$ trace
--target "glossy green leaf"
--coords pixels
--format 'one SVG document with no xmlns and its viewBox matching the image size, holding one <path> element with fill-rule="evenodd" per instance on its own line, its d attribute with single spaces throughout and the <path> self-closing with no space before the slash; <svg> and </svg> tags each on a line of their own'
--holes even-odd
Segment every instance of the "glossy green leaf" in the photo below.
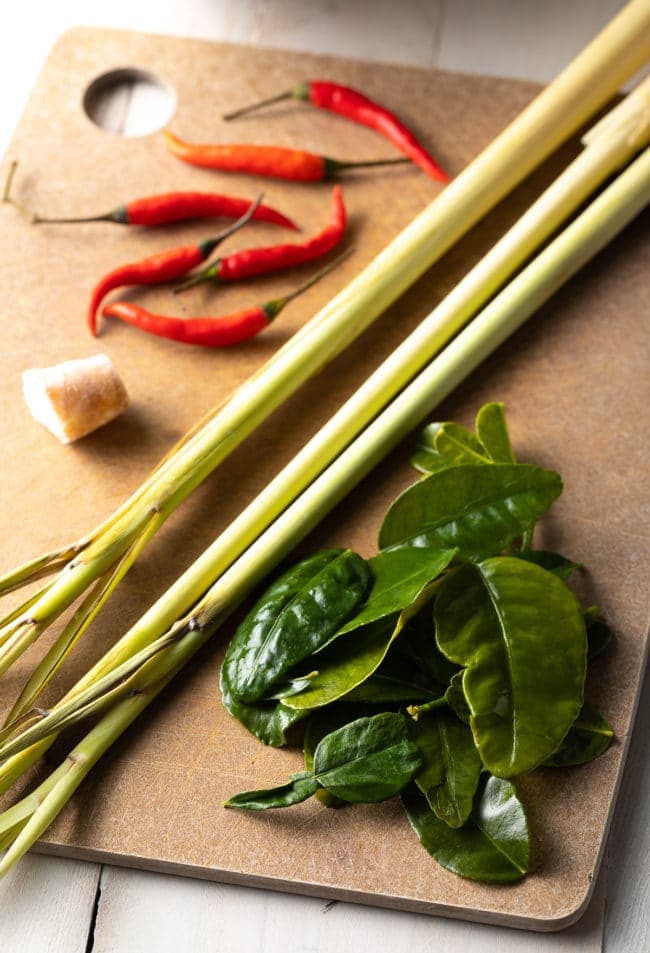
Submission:
<svg viewBox="0 0 650 953">
<path fill-rule="evenodd" d="M 319 742 L 327 735 L 339 728 L 356 720 L 361 717 L 367 717 L 371 713 L 365 706 L 352 704 L 338 704 L 314 711 L 307 722 L 304 737 L 303 750 L 305 769 L 313 774 L 314 754 Z M 336 809 L 346 806 L 350 803 L 334 795 L 324 788 L 320 786 L 315 796 L 327 808 Z"/>
<path fill-rule="evenodd" d="M 582 612 L 576 598 L 560 578 L 532 563 L 510 557 L 496 557 L 475 565 L 464 566 L 446 578 L 439 591 L 435 608 L 438 647 L 453 661 L 466 667 L 462 685 L 471 713 L 470 725 L 483 762 L 491 774 L 508 778 L 531 770 L 555 752 L 581 709 L 586 663 L 586 639 Z"/>
<path fill-rule="evenodd" d="M 426 425 L 420 435 L 418 446 L 410 461 L 413 466 L 422 473 L 429 474 L 460 464 L 489 464 L 491 461 L 485 450 L 471 432 L 465 428 L 451 422 L 437 423 Z"/>
<path fill-rule="evenodd" d="M 319 785 L 310 771 L 293 774 L 288 783 L 272 788 L 243 792 L 234 796 L 224 803 L 225 808 L 236 808 L 257 811 L 288 807 L 306 800 L 318 790 Z"/>
<path fill-rule="evenodd" d="M 335 641 L 318 656 L 319 671 L 308 687 L 301 692 L 283 699 L 283 704 L 297 710 L 318 708 L 340 699 L 372 675 L 385 658 L 391 643 L 398 636 L 400 629 L 399 617 L 395 615 L 371 624 Z"/>
<path fill-rule="evenodd" d="M 447 568 L 457 553 L 456 549 L 444 550 L 405 546 L 385 551 L 367 561 L 373 576 L 373 584 L 366 602 L 357 614 L 338 630 L 334 639 L 363 626 L 401 611 L 414 603 L 426 586 L 441 575 Z"/>
<path fill-rule="evenodd" d="M 445 458 L 434 449 L 422 446 L 419 446 L 415 451 L 410 458 L 410 464 L 421 473 L 427 475 L 446 469 L 452 466 Z"/>
<path fill-rule="evenodd" d="M 313 659 L 318 663 L 319 671 L 304 691 L 283 699 L 283 703 L 292 708 L 317 708 L 341 699 L 376 672 L 385 659 L 390 647 L 410 620 L 419 613 L 430 600 L 439 583 L 433 582 L 422 591 L 413 604 L 407 607 L 400 613 L 370 623 L 335 640 Z"/>
<path fill-rule="evenodd" d="M 492 402 L 481 407 L 476 418 L 476 432 L 478 439 L 487 452 L 490 458 L 496 463 L 516 463 L 511 444 L 505 419 L 503 403 Z"/>
<path fill-rule="evenodd" d="M 417 745 L 422 757 L 422 765 L 415 777 L 416 784 L 425 795 L 430 807 L 439 819 L 454 828 L 462 826 L 469 819 L 481 771 L 481 762 L 469 727 L 447 709 L 419 714 L 410 724 L 411 736 Z"/>
<path fill-rule="evenodd" d="M 614 735 L 612 727 L 594 706 L 585 703 L 558 750 L 544 762 L 544 766 L 555 767 L 560 767 L 583 764 L 595 759 L 605 752 L 610 745 Z"/>
<path fill-rule="evenodd" d="M 463 687 L 464 670 L 461 670 L 453 676 L 445 693 L 445 701 L 458 718 L 466 724 L 470 724 L 471 713 L 465 695 Z"/>
<path fill-rule="evenodd" d="M 584 614 L 587 635 L 588 649 L 588 657 L 593 658 L 600 654 L 610 643 L 613 639 L 613 633 L 611 629 L 599 616 L 599 609 L 595 605 L 587 609 Z"/>
<path fill-rule="evenodd" d="M 434 437 L 434 448 L 452 465 L 486 465 L 492 462 L 486 449 L 473 433 L 466 428 L 452 422 L 446 422 L 438 427 Z"/>
<path fill-rule="evenodd" d="M 388 799 L 401 791 L 419 768 L 421 759 L 417 746 L 410 740 L 406 716 L 396 713 L 382 713 L 371 717 L 359 719 L 328 734 L 319 742 L 314 754 L 314 774 L 321 785 L 334 795 L 350 802 L 374 803 Z"/>
<path fill-rule="evenodd" d="M 240 701 L 232 695 L 225 670 L 222 666 L 220 684 L 223 705 L 230 714 L 238 720 L 263 743 L 275 747 L 281 747 L 287 744 L 287 737 L 286 732 L 294 725 L 309 715 L 308 709 L 290 709 L 278 702 L 270 701 L 247 704 Z"/>
<path fill-rule="evenodd" d="M 340 728 L 361 718 L 368 717 L 372 712 L 362 705 L 342 703 L 325 708 L 315 710 L 306 724 L 303 742 L 303 750 L 305 769 L 313 773 L 315 750 L 322 739 L 327 735 Z"/>
<path fill-rule="evenodd" d="M 267 590 L 238 628 L 227 650 L 224 664 L 232 694 L 242 702 L 253 703 L 264 697 L 284 675 L 326 643 L 345 621 L 353 615 L 364 601 L 371 585 L 371 576 L 366 561 L 351 551 L 334 549 L 318 553 L 292 567 Z"/>
<path fill-rule="evenodd" d="M 561 493 L 561 479 L 557 473 L 528 465 L 493 464 L 489 466 L 459 466 L 433 474 L 408 488 L 389 508 L 380 531 L 379 544 L 382 549 L 405 543 L 418 547 L 449 549 L 457 547 L 464 556 L 478 557 L 499 552 L 532 525 Z"/>
<path fill-rule="evenodd" d="M 423 846 L 442 866 L 460 876 L 485 883 L 510 883 L 521 879 L 528 870 L 530 859 L 530 840 L 526 816 L 513 784 L 509 781 L 485 775 L 480 781 L 473 813 L 470 819 L 460 828 L 451 828 L 430 810 L 427 800 L 415 785 L 411 785 L 401 796 L 409 820 Z"/>
<path fill-rule="evenodd" d="M 584 568 L 581 564 L 573 561 L 557 553 L 543 550 L 525 550 L 520 552 L 511 554 L 515 557 L 526 560 L 540 566 L 548 571 L 552 572 L 560 578 L 564 580 L 568 579 L 574 571 Z"/>
</svg>

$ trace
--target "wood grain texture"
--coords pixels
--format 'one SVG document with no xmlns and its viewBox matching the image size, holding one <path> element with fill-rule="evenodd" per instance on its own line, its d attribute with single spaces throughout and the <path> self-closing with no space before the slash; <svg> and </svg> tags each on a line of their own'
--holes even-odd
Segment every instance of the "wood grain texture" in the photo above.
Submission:
<svg viewBox="0 0 650 953">
<path fill-rule="evenodd" d="M 611 832 L 608 851 L 606 925 L 604 953 L 616 953 L 647 950 L 650 946 L 650 877 L 648 873 L 648 858 L 650 854 L 650 814 L 647 807 L 648 792 L 650 788 L 650 737 L 648 731 L 648 720 L 650 716 L 650 673 L 647 672 L 639 706 L 636 726 L 618 800 L 618 806 Z"/>
<path fill-rule="evenodd" d="M 42 953 L 46 948 L 49 953 L 85 953 L 100 873 L 100 866 L 67 859 L 30 855 L 0 883 L 0 948 L 5 953 Z"/>
<path fill-rule="evenodd" d="M 588 912 L 579 923 L 560 934 L 523 932 L 494 927 L 420 915 L 303 897 L 288 898 L 278 893 L 240 886 L 199 882 L 168 875 L 106 867 L 102 877 L 101 899 L 94 933 L 93 953 L 149 953 L 175 953 L 181 949 L 199 953 L 240 953 L 244 949 L 254 953 L 286 953 L 287 948 L 306 953 L 379 953 L 410 953 L 435 949 L 439 953 L 573 953 L 601 953 L 603 890 L 600 882 Z"/>
<path fill-rule="evenodd" d="M 582 3 L 548 0 L 543 3 L 517 2 L 510 0 L 490 0 L 480 3 L 475 0 L 449 0 L 444 6 L 439 29 L 440 43 L 436 66 L 456 69 L 461 61 L 469 70 L 490 75 L 518 76 L 550 81 L 573 57 L 625 4 L 625 0 L 591 0 L 588 11 Z"/>
</svg>

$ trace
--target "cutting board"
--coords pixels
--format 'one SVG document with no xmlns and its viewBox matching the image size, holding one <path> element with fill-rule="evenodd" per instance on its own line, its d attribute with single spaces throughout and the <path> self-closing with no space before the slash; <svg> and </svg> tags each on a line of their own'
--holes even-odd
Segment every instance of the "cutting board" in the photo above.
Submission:
<svg viewBox="0 0 650 953">
<path fill-rule="evenodd" d="M 616 644 L 591 666 L 587 696 L 605 712 L 616 730 L 616 742 L 599 761 L 578 769 L 538 771 L 518 781 L 533 831 L 533 871 L 516 887 L 471 884 L 442 869 L 416 842 L 397 801 L 330 812 L 314 802 L 260 817 L 222 810 L 222 800 L 236 791 L 275 784 L 300 766 L 300 752 L 264 748 L 222 710 L 216 682 L 228 626 L 106 756 L 38 846 L 42 851 L 200 877 L 543 930 L 560 929 L 585 910 L 601 856 L 629 737 L 646 651 L 648 537 L 642 511 L 649 391 L 646 376 L 650 259 L 646 219 L 637 221 L 439 407 L 435 417 L 469 424 L 483 401 L 504 400 L 518 458 L 560 470 L 566 492 L 540 527 L 538 545 L 567 553 L 587 566 L 577 585 L 586 603 L 598 603 L 617 633 Z M 193 422 L 251 374 L 434 197 L 440 187 L 412 167 L 351 173 L 344 179 L 354 256 L 292 306 L 259 339 L 227 352 L 203 351 L 148 337 L 122 324 L 104 322 L 99 339 L 90 339 L 83 319 L 90 289 L 98 276 L 122 261 L 210 235 L 211 225 L 176 226 L 148 232 L 108 225 L 31 227 L 12 206 L 0 206 L 3 366 L 0 388 L 1 570 L 82 535 L 114 509 Z M 92 125 L 82 109 L 83 92 L 101 73 L 131 65 L 154 73 L 174 91 L 178 105 L 170 126 L 187 139 L 268 141 L 298 145 L 341 158 L 392 156 L 391 146 L 370 131 L 299 104 L 289 104 L 225 128 L 219 113 L 311 77 L 337 78 L 391 105 L 414 127 L 452 174 L 459 172 L 536 94 L 533 84 L 227 45 L 82 28 L 63 36 L 48 58 L 1 168 L 19 159 L 14 197 L 39 214 L 95 214 L 138 195 L 178 188 L 212 188 L 253 197 L 261 187 L 256 180 L 184 167 L 167 154 L 160 133 L 128 140 Z M 149 547 L 52 687 L 53 699 L 142 613 L 430 310 L 579 149 L 570 142 L 476 228 L 358 340 L 278 410 L 183 506 Z M 21 398 L 20 371 L 98 352 L 108 353 L 126 382 L 133 403 L 123 417 L 73 446 L 62 447 L 30 418 Z M 349 545 L 370 556 L 386 505 L 415 477 L 408 465 L 411 438 L 374 471 L 299 548 L 303 554 L 325 545 Z M 273 297 L 297 284 L 301 276 L 292 273 L 217 292 L 202 288 L 179 302 L 163 287 L 138 297 L 155 311 L 180 307 L 186 314 L 224 312 Z M 294 215 L 308 234 L 319 229 L 328 217 L 330 186 L 264 182 L 267 201 Z M 2 707 L 8 704 L 36 653 L 31 652 L 2 685 Z M 255 242 L 285 240 L 278 228 L 255 225 Z M 50 750 L 47 768 L 64 758 L 70 739 Z M 252 230 L 229 244 L 232 249 L 252 240 Z"/>
</svg>

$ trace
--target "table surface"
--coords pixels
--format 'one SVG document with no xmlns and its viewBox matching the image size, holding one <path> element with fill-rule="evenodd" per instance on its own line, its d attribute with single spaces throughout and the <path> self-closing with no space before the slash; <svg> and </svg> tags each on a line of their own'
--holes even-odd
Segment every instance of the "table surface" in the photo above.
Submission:
<svg viewBox="0 0 650 953">
<path fill-rule="evenodd" d="M 289 948 L 316 953 L 354 953 L 437 949 L 438 953 L 596 953 L 635 953 L 650 948 L 650 822 L 643 801 L 650 784 L 650 742 L 643 730 L 650 704 L 650 679 L 646 678 L 608 851 L 590 909 L 580 923 L 559 934 L 537 934 L 245 888 L 38 855 L 29 855 L 0 885 L 0 947 L 4 953 L 135 953 L 191 950 L 195 953 L 234 953 L 243 949 L 272 953 Z M 23 109 L 35 77 L 53 42 L 63 30 L 81 23 L 281 47 L 429 67 L 443 67 L 547 82 L 624 4 L 619 0 L 444 0 L 331 0 L 239 0 L 236 5 L 226 0 L 97 0 L 91 5 L 78 0 L 61 0 L 56 4 L 25 0 L 15 4 L 0 36 L 0 154 Z"/>
</svg>

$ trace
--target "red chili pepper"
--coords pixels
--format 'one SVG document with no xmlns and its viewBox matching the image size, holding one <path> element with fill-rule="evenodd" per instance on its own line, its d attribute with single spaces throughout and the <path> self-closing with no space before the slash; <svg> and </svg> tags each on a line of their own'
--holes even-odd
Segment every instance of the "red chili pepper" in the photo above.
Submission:
<svg viewBox="0 0 650 953">
<path fill-rule="evenodd" d="M 183 343 L 212 347 L 227 347 L 241 343 L 253 337 L 266 328 L 288 303 L 304 292 L 340 263 L 348 252 L 329 265 L 288 295 L 231 314 L 213 317 L 197 317 L 185 318 L 152 313 L 134 303 L 121 301 L 109 304 L 101 313 L 107 317 L 114 317 L 149 333 Z"/>
<path fill-rule="evenodd" d="M 307 101 L 317 107 L 336 113 L 361 124 L 371 127 L 387 138 L 425 172 L 434 179 L 447 183 L 451 179 L 440 167 L 407 127 L 398 118 L 395 114 L 355 89 L 328 81 L 309 81 L 302 83 L 293 89 L 222 116 L 226 120 L 230 120 L 267 105 L 292 98 Z"/>
<path fill-rule="evenodd" d="M 250 200 L 216 193 L 194 192 L 173 192 L 141 198 L 120 206 L 110 212 L 95 216 L 76 218 L 47 218 L 34 215 L 33 222 L 37 224 L 69 224 L 107 221 L 120 224 L 151 227 L 180 221 L 215 217 L 238 218 L 245 214 L 252 204 Z M 257 220 L 279 225 L 295 231 L 297 227 L 293 221 L 272 207 L 260 203 L 256 208 L 252 218 Z"/>
<path fill-rule="evenodd" d="M 334 176 L 345 169 L 399 164 L 408 160 L 396 159 L 386 159 L 363 161 L 341 161 L 302 150 L 275 146 L 247 144 L 201 144 L 185 142 L 166 129 L 165 135 L 169 149 L 176 156 L 189 164 L 223 171 L 236 172 L 300 181 L 321 181 Z"/>
<path fill-rule="evenodd" d="M 103 298 L 112 290 L 127 285 L 149 285 L 162 283 L 182 277 L 199 264 L 204 261 L 221 242 L 245 225 L 252 217 L 261 200 L 261 196 L 249 208 L 245 214 L 234 223 L 216 236 L 195 245 L 176 247 L 140 260 L 122 265 L 103 276 L 93 289 L 88 314 L 88 322 L 92 335 L 96 336 L 96 312 Z"/>
<path fill-rule="evenodd" d="M 333 190 L 332 195 L 330 221 L 327 226 L 307 241 L 300 243 L 291 243 L 245 249 L 219 258 L 176 289 L 173 293 L 178 293 L 203 282 L 212 281 L 222 283 L 239 281 L 311 262 L 333 250 L 340 242 L 345 232 L 346 224 L 346 213 L 341 186 L 337 185 Z"/>
</svg>

